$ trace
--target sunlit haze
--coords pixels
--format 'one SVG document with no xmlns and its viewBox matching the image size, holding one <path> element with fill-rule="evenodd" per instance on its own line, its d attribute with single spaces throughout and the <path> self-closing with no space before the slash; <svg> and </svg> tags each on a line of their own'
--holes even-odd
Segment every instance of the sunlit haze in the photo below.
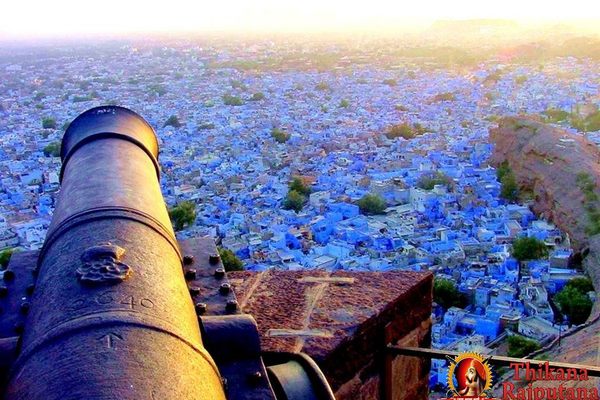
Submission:
<svg viewBox="0 0 600 400">
<path fill-rule="evenodd" d="M 107 0 L 100 2 L 85 2 L 70 0 L 40 1 L 23 0 L 5 2 L 0 18 L 0 38 L 53 36 L 150 32 L 230 31 L 263 32 L 267 31 L 292 32 L 364 30 L 390 30 L 422 25 L 438 19 L 498 18 L 537 22 L 565 20 L 591 20 L 600 19 L 600 2 L 588 0 L 535 1 L 513 0 L 494 1 L 470 0 L 429 0 L 407 1 L 373 0 L 369 1 L 347 0 L 315 0 L 293 1 L 271 0 L 236 0 L 207 2 L 180 0 L 158 1 L 139 1 Z"/>
</svg>

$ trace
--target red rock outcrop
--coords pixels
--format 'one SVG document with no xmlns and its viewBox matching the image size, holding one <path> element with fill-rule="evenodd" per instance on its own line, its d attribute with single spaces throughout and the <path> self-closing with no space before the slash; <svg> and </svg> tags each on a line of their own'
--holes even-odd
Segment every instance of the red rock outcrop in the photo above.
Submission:
<svg viewBox="0 0 600 400">
<path fill-rule="evenodd" d="M 600 234 L 590 237 L 586 232 L 589 221 L 584 194 L 578 186 L 577 181 L 578 174 L 585 173 L 596 183 L 595 192 L 599 196 L 600 170 L 600 151 L 596 145 L 580 135 L 572 134 L 563 129 L 545 124 L 528 117 L 507 117 L 500 120 L 498 127 L 490 131 L 490 139 L 496 145 L 490 162 L 497 166 L 504 160 L 508 161 L 521 187 L 532 191 L 534 198 L 534 211 L 550 219 L 559 227 L 570 234 L 574 249 L 588 249 L 589 253 L 584 260 L 584 267 L 590 275 L 597 293 L 600 293 Z M 600 297 L 597 296 L 594 308 L 585 328 L 564 337 L 560 345 L 555 345 L 545 355 L 552 360 L 591 365 L 600 365 L 599 341 L 597 332 L 600 328 L 600 322 L 595 318 L 600 312 Z M 599 379 L 574 384 L 569 386 L 597 385 Z M 547 382 L 537 382 L 535 386 L 544 386 Z"/>
<path fill-rule="evenodd" d="M 495 146 L 490 162 L 497 167 L 502 161 L 507 160 L 517 179 L 521 188 L 532 192 L 534 199 L 533 210 L 539 215 L 553 222 L 570 235 L 574 248 L 578 250 L 588 247 L 589 241 L 586 228 L 589 224 L 589 217 L 585 207 L 584 195 L 577 185 L 577 176 L 581 173 L 587 173 L 593 182 L 600 183 L 600 151 L 596 145 L 581 135 L 572 134 L 563 129 L 539 122 L 529 117 L 505 117 L 500 120 L 498 127 L 490 130 L 490 138 Z M 600 194 L 596 185 L 596 194 Z"/>
</svg>

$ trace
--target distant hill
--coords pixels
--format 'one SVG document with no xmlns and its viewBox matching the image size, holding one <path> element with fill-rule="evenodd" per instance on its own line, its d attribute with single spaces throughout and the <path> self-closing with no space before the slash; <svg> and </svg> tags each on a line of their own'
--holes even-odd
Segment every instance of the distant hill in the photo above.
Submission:
<svg viewBox="0 0 600 400">
<path fill-rule="evenodd" d="M 430 29 L 433 31 L 446 31 L 455 32 L 459 31 L 464 32 L 479 32 L 486 29 L 511 29 L 518 28 L 520 25 L 516 22 L 511 20 L 495 19 L 470 19 L 466 20 L 440 20 L 436 21 L 432 24 Z"/>
</svg>

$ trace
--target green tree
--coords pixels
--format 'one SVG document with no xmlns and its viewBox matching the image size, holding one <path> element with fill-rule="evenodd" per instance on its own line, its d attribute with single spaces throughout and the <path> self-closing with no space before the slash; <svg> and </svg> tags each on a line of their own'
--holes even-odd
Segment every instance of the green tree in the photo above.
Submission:
<svg viewBox="0 0 600 400">
<path fill-rule="evenodd" d="M 501 184 L 500 196 L 510 202 L 513 202 L 517 200 L 519 195 L 519 190 L 515 175 L 510 169 L 508 172 L 504 173 L 500 182 Z"/>
<path fill-rule="evenodd" d="M 548 108 L 544 113 L 546 116 L 546 120 L 549 122 L 555 123 L 565 121 L 569 119 L 570 117 L 570 113 L 566 111 L 560 109 L 552 108 Z"/>
<path fill-rule="evenodd" d="M 570 323 L 578 325 L 584 323 L 590 315 L 593 304 L 587 293 L 591 285 L 591 281 L 583 279 L 579 279 L 575 282 L 571 281 L 558 293 L 554 297 L 554 301 L 559 307 L 561 312 L 569 318 Z"/>
<path fill-rule="evenodd" d="M 175 115 L 171 115 L 165 122 L 163 125 L 163 127 L 170 126 L 177 128 L 181 127 L 182 125 L 177 116 Z"/>
<path fill-rule="evenodd" d="M 247 88 L 247 86 L 242 82 L 238 80 L 230 80 L 231 87 L 234 89 L 239 89 L 245 91 Z"/>
<path fill-rule="evenodd" d="M 488 101 L 494 101 L 499 96 L 494 92 L 486 92 L 484 96 L 484 98 Z"/>
<path fill-rule="evenodd" d="M 177 231 L 181 230 L 186 226 L 193 224 L 196 218 L 195 202 L 187 201 L 183 201 L 178 204 L 169 210 L 169 215 L 174 225 L 174 229 Z"/>
<path fill-rule="evenodd" d="M 278 143 L 284 143 L 288 141 L 290 139 L 291 135 L 282 130 L 278 128 L 273 128 L 271 132 L 271 137 L 275 139 Z"/>
<path fill-rule="evenodd" d="M 240 106 L 244 104 L 243 100 L 239 97 L 228 94 L 224 94 L 226 95 L 223 95 L 223 101 L 225 105 L 232 106 Z"/>
<path fill-rule="evenodd" d="M 75 95 L 74 97 L 73 95 L 72 102 L 74 103 L 85 102 L 93 100 L 93 99 L 91 96 L 87 95 L 79 96 L 80 95 Z"/>
<path fill-rule="evenodd" d="M 454 282 L 447 279 L 439 278 L 434 279 L 433 300 L 445 310 L 449 309 L 451 307 L 465 307 L 467 303 L 466 298 L 463 294 L 459 292 Z"/>
<path fill-rule="evenodd" d="M 515 239 L 512 245 L 512 256 L 516 259 L 520 261 L 537 259 L 544 258 L 548 256 L 548 250 L 544 242 L 533 237 L 520 237 Z"/>
<path fill-rule="evenodd" d="M 339 107 L 342 108 L 348 108 L 350 104 L 348 100 L 346 99 L 342 99 L 340 102 Z"/>
<path fill-rule="evenodd" d="M 593 178 L 586 172 L 581 172 L 577 174 L 576 182 L 578 187 L 584 196 L 584 203 L 587 215 L 589 220 L 585 230 L 588 235 L 592 236 L 600 233 L 600 212 L 598 209 L 599 196 L 596 192 L 596 184 Z"/>
<path fill-rule="evenodd" d="M 600 129 L 600 111 L 596 111 L 596 112 L 586 117 L 586 131 L 588 132 L 592 132 L 599 131 Z"/>
<path fill-rule="evenodd" d="M 224 248 L 218 248 L 218 250 L 221 260 L 226 271 L 243 271 L 244 269 L 243 263 L 231 250 Z"/>
<path fill-rule="evenodd" d="M 501 181 L 504 176 L 511 171 L 509 164 L 507 160 L 504 160 L 498 167 L 496 170 L 496 174 L 498 181 Z"/>
<path fill-rule="evenodd" d="M 417 182 L 417 186 L 425 190 L 432 190 L 435 185 L 445 185 L 451 188 L 453 184 L 453 180 L 448 176 L 440 171 L 436 171 L 435 173 L 427 174 L 422 175 Z"/>
<path fill-rule="evenodd" d="M 408 140 L 414 138 L 423 134 L 428 131 L 428 129 L 419 124 L 411 125 L 407 123 L 402 123 L 390 126 L 385 134 L 388 139 L 394 139 L 400 137 Z"/>
<path fill-rule="evenodd" d="M 540 345 L 535 341 L 518 335 L 508 336 L 508 356 L 511 357 L 521 358 L 539 349 Z"/>
<path fill-rule="evenodd" d="M 46 157 L 58 157 L 60 154 L 61 145 L 60 142 L 53 142 L 44 147 L 43 152 Z"/>
<path fill-rule="evenodd" d="M 284 209 L 293 210 L 296 212 L 300 212 L 302 209 L 307 198 L 295 190 L 289 190 L 287 195 L 284 201 L 283 206 Z"/>
<path fill-rule="evenodd" d="M 385 200 L 376 194 L 367 194 L 360 199 L 357 204 L 363 214 L 369 215 L 382 214 L 386 207 Z"/>
<path fill-rule="evenodd" d="M 592 132 L 600 130 L 600 110 L 590 114 L 585 117 L 583 117 L 575 113 L 570 114 L 570 122 L 571 126 L 580 131 L 585 132 Z"/>
<path fill-rule="evenodd" d="M 570 287 L 575 289 L 581 292 L 582 293 L 586 294 L 591 291 L 594 291 L 594 288 L 591 279 L 586 277 L 582 277 L 580 278 L 576 278 L 572 279 L 567 283 L 566 287 Z"/>
<path fill-rule="evenodd" d="M 456 97 L 454 93 L 449 92 L 446 92 L 438 94 L 431 100 L 434 102 L 448 101 L 452 101 L 456 100 Z"/>
<path fill-rule="evenodd" d="M 167 91 L 164 85 L 160 84 L 152 84 L 154 85 L 150 85 L 149 90 L 150 92 L 159 96 L 162 96 L 167 93 Z"/>
<path fill-rule="evenodd" d="M 524 84 L 527 80 L 528 79 L 526 75 L 520 75 L 515 78 L 515 83 L 518 85 L 520 85 Z"/>
<path fill-rule="evenodd" d="M 198 130 L 208 130 L 213 129 L 215 128 L 215 124 L 210 122 L 203 122 L 198 125 Z"/>
<path fill-rule="evenodd" d="M 311 191 L 310 187 L 304 184 L 304 183 L 300 177 L 294 177 L 290 183 L 289 185 L 289 189 L 297 192 L 305 196 L 309 195 Z"/>
<path fill-rule="evenodd" d="M 315 88 L 320 91 L 327 91 L 331 90 L 330 85 L 325 82 L 321 82 L 317 84 Z"/>
<path fill-rule="evenodd" d="M 0 252 L 0 267 L 3 269 L 7 267 L 12 255 L 15 251 L 15 249 L 14 248 L 10 248 L 4 250 Z"/>
<path fill-rule="evenodd" d="M 587 201 L 597 201 L 598 197 L 594 193 L 596 186 L 594 179 L 586 172 L 581 172 L 577 174 L 576 181 L 578 187 L 582 192 L 584 194 Z"/>
<path fill-rule="evenodd" d="M 252 101 L 259 101 L 265 99 L 265 97 L 264 93 L 260 92 L 257 92 L 252 95 L 249 100 Z"/>
<path fill-rule="evenodd" d="M 389 86 L 395 86 L 397 85 L 397 81 L 394 79 L 384 79 L 382 83 Z"/>
<path fill-rule="evenodd" d="M 43 129 L 56 129 L 57 125 L 56 120 L 50 117 L 44 117 L 42 120 L 42 125 Z"/>
</svg>

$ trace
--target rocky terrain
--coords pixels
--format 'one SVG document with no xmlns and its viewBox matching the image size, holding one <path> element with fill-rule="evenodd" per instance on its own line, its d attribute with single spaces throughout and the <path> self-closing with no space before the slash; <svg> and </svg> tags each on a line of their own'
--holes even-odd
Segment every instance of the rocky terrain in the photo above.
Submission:
<svg viewBox="0 0 600 400">
<path fill-rule="evenodd" d="M 531 195 L 533 202 L 533 209 L 539 215 L 551 221 L 569 234 L 574 248 L 578 250 L 585 250 L 589 245 L 590 214 L 587 208 L 590 204 L 579 184 L 583 175 L 587 176 L 587 180 L 593 183 L 593 193 L 600 195 L 597 184 L 600 180 L 600 151 L 597 146 L 583 136 L 572 134 L 563 129 L 543 123 L 529 117 L 507 117 L 500 120 L 498 127 L 490 130 L 490 138 L 495 146 L 490 162 L 496 166 L 506 160 L 516 177 L 522 192 Z"/>
<path fill-rule="evenodd" d="M 582 264 L 592 279 L 596 292 L 600 291 L 600 234 L 591 235 L 590 228 L 594 222 L 590 211 L 598 201 L 593 196 L 600 194 L 598 183 L 600 183 L 600 151 L 597 146 L 583 136 L 571 134 L 563 129 L 543 123 L 529 117 L 507 117 L 500 120 L 498 127 L 490 130 L 490 139 L 496 145 L 490 162 L 497 167 L 506 159 L 515 175 L 521 191 L 532 196 L 534 211 L 550 220 L 570 235 L 573 247 L 586 255 Z M 597 333 L 600 326 L 597 317 L 600 311 L 598 298 L 586 327 L 573 333 L 567 333 L 560 345 L 556 344 L 546 353 L 548 359 L 599 366 L 600 353 Z M 587 189 L 582 187 L 582 176 L 589 185 Z"/>
</svg>

